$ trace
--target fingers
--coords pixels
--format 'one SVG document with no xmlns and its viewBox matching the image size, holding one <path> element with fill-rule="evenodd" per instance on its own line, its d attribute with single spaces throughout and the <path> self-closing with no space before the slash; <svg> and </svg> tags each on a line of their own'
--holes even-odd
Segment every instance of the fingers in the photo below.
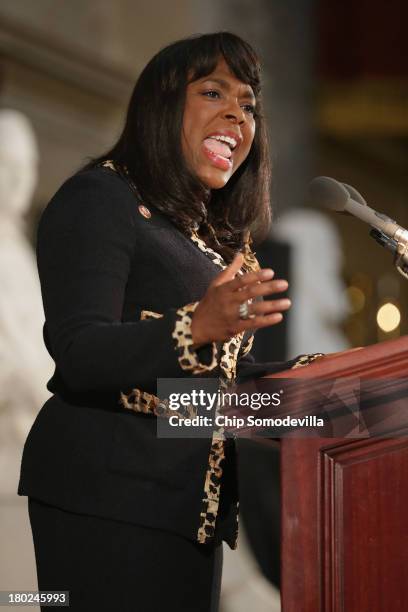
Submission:
<svg viewBox="0 0 408 612">
<path fill-rule="evenodd" d="M 225 284 L 223 288 L 228 292 L 232 291 L 235 295 L 236 301 L 241 302 L 245 300 L 260 296 L 265 296 L 286 291 L 288 288 L 288 282 L 283 279 L 270 280 L 274 277 L 274 271 L 270 269 L 263 269 L 257 272 L 249 273 L 236 277 L 231 281 Z"/>
<path fill-rule="evenodd" d="M 249 307 L 249 313 L 254 314 L 258 316 L 266 315 L 271 313 L 287 311 L 291 306 L 291 301 L 286 298 L 281 299 L 271 300 L 266 300 L 259 302 L 252 303 Z"/>
<path fill-rule="evenodd" d="M 202 301 L 204 314 L 210 311 L 212 319 L 219 325 L 218 333 L 219 339 L 223 339 L 225 330 L 225 339 L 246 330 L 253 330 L 277 324 L 283 319 L 283 312 L 290 308 L 291 302 L 287 298 L 254 302 L 249 305 L 249 313 L 252 318 L 243 320 L 239 318 L 239 304 L 254 298 L 266 296 L 283 292 L 289 288 L 286 280 L 280 279 L 272 280 L 275 272 L 269 268 L 243 274 L 238 274 L 243 264 L 244 260 L 242 253 L 238 253 L 229 266 L 214 279 Z"/>
<path fill-rule="evenodd" d="M 244 257 L 242 253 L 238 253 L 234 258 L 230 265 L 218 275 L 212 283 L 211 282 L 212 286 L 218 286 L 226 283 L 233 280 L 243 264 L 244 260 Z"/>
<path fill-rule="evenodd" d="M 257 316 L 253 319 L 241 321 L 239 331 L 236 333 L 239 333 L 248 329 L 254 330 L 266 327 L 280 323 L 283 319 L 283 314 L 280 312 L 275 312 L 262 316 Z"/>
<path fill-rule="evenodd" d="M 267 268 L 254 272 L 246 273 L 242 275 L 237 275 L 243 263 L 243 255 L 240 253 L 235 256 L 233 261 L 225 270 L 220 273 L 212 283 L 212 287 L 223 286 L 223 291 L 235 293 L 236 301 L 241 302 L 245 300 L 260 296 L 265 296 L 285 291 L 287 290 L 288 284 L 286 280 L 278 280 L 274 281 L 270 280 L 274 277 L 274 270 Z"/>
<path fill-rule="evenodd" d="M 252 318 L 245 320 L 241 320 L 244 325 L 244 329 L 256 329 L 278 323 L 283 320 L 283 312 L 287 311 L 291 306 L 291 301 L 286 298 L 283 299 L 269 300 L 253 303 L 249 307 L 249 313 Z"/>
<path fill-rule="evenodd" d="M 241 290 L 246 287 L 252 284 L 256 283 L 260 283 L 272 279 L 274 275 L 274 271 L 268 268 L 254 272 L 250 272 L 236 277 L 228 283 L 228 290 L 233 291 Z"/>
<path fill-rule="evenodd" d="M 249 306 L 249 313 L 252 317 L 248 319 L 238 319 L 235 326 L 236 328 L 234 333 L 236 334 L 249 329 L 253 331 L 257 329 L 273 325 L 281 322 L 283 318 L 283 313 L 291 307 L 291 301 L 286 298 L 281 299 L 270 300 L 253 303 Z"/>
<path fill-rule="evenodd" d="M 286 291 L 288 288 L 288 281 L 281 279 L 258 283 L 256 283 L 243 288 L 242 290 L 234 294 L 234 301 L 240 303 L 246 300 L 262 296 L 266 296 Z"/>
</svg>

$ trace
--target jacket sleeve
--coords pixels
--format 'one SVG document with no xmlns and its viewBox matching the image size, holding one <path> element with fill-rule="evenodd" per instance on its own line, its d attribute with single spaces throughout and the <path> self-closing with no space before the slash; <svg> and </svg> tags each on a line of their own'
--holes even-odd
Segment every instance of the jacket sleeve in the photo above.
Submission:
<svg viewBox="0 0 408 612">
<path fill-rule="evenodd" d="M 37 258 L 46 323 L 47 344 L 63 383 L 71 391 L 119 391 L 134 387 L 153 388 L 158 377 L 180 377 L 214 370 L 217 365 L 217 347 L 215 343 L 193 351 L 190 324 L 196 303 L 166 311 L 161 319 L 132 322 L 121 322 L 126 287 L 136 242 L 135 213 L 125 193 L 123 199 L 112 183 L 103 177 L 84 172 L 69 179 L 55 195 L 41 217 L 37 238 Z"/>
<path fill-rule="evenodd" d="M 248 354 L 240 358 L 237 364 L 237 378 L 238 382 L 243 382 L 249 378 L 258 377 L 292 368 L 296 364 L 298 357 L 288 361 L 270 362 L 256 362 L 252 354 L 248 352 Z"/>
<path fill-rule="evenodd" d="M 276 373 L 285 370 L 307 366 L 315 360 L 324 356 L 324 353 L 302 354 L 288 361 L 270 362 L 256 362 L 252 354 L 248 353 L 239 360 L 237 364 L 237 382 L 243 382 L 249 378 L 258 377 L 268 374 Z"/>
</svg>

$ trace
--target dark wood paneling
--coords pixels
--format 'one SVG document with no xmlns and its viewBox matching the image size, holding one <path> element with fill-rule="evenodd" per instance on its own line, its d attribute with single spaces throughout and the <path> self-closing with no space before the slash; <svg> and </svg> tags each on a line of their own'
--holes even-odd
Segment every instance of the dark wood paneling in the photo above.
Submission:
<svg viewBox="0 0 408 612">
<path fill-rule="evenodd" d="M 320 514 L 322 518 L 320 547 L 322 564 L 322 602 L 324 611 L 341 612 L 361 612 L 365 610 L 372 612 L 402 612 L 408 609 L 408 585 L 406 581 L 408 569 L 408 527 L 406 519 L 408 472 L 408 438 L 400 439 L 369 440 L 321 451 L 322 487 Z"/>
<path fill-rule="evenodd" d="M 355 78 L 363 76 L 383 76 L 408 77 L 408 65 L 406 61 L 408 46 L 406 31 L 406 24 L 408 20 L 408 4 L 402 0 L 390 0 L 386 3 L 380 0 L 343 0 L 339 2 L 335 0 L 321 0 L 318 4 L 319 25 L 318 30 L 318 55 L 319 71 L 323 77 L 334 78 Z"/>
<path fill-rule="evenodd" d="M 281 440 L 282 508 L 282 574 L 281 591 L 283 612 L 405 612 L 408 608 L 408 522 L 405 517 L 408 504 L 408 392 L 397 401 L 399 412 L 398 424 L 392 428 L 395 437 L 379 437 L 362 439 L 318 438 L 305 439 L 288 437 Z M 308 379 L 309 383 L 339 376 L 344 383 L 348 377 L 356 377 L 377 383 L 395 380 L 406 381 L 408 376 L 408 337 L 320 360 L 308 367 L 273 376 L 280 378 L 287 376 Z M 385 412 L 394 406 L 382 387 L 379 396 L 379 407 Z M 287 405 L 287 413 L 292 415 L 292 407 Z M 389 431 L 387 424 L 381 433 Z M 295 401 L 293 410 L 299 409 Z"/>
</svg>

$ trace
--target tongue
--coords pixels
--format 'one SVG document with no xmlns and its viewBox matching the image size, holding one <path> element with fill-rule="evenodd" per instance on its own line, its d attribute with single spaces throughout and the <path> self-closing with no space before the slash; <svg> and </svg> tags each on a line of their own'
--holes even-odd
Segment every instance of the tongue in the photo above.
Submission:
<svg viewBox="0 0 408 612">
<path fill-rule="evenodd" d="M 228 145 L 226 143 L 210 138 L 204 140 L 205 147 L 215 154 L 228 158 L 232 157 L 231 156 L 231 151 Z"/>
</svg>

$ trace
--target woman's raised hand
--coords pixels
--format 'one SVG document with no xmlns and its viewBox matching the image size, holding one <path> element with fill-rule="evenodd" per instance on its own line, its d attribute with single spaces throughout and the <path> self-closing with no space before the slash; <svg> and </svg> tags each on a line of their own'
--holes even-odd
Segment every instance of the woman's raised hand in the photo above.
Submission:
<svg viewBox="0 0 408 612">
<path fill-rule="evenodd" d="M 193 342 L 195 347 L 215 341 L 225 341 L 237 334 L 248 329 L 258 329 L 279 323 L 283 317 L 282 312 L 290 309 L 291 303 L 288 298 L 269 300 L 257 301 L 250 304 L 248 309 L 251 319 L 240 319 L 239 305 L 258 296 L 264 296 L 287 291 L 288 285 L 287 280 L 273 280 L 274 272 L 269 268 L 236 276 L 244 261 L 243 255 L 239 252 L 229 266 L 219 274 L 210 285 L 206 293 L 198 305 L 193 316 L 192 325 L 192 332 Z"/>
</svg>

